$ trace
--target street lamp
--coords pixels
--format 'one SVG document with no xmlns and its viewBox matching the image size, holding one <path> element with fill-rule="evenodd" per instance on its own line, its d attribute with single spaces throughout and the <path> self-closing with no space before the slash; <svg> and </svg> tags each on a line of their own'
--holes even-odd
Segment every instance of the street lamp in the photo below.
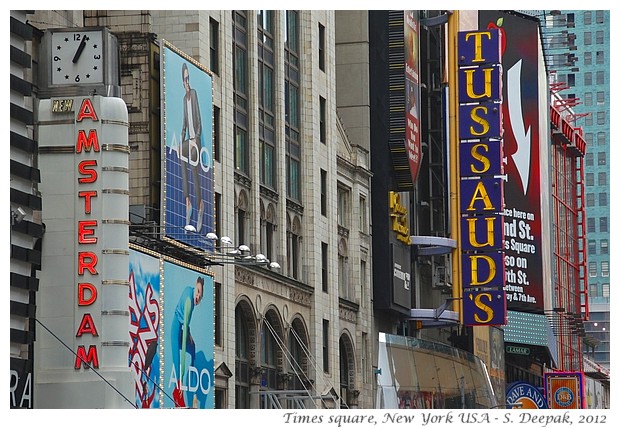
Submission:
<svg viewBox="0 0 620 429">
<path fill-rule="evenodd" d="M 280 264 L 274 261 L 270 261 L 264 254 L 258 253 L 255 255 L 251 254 L 250 247 L 244 244 L 238 246 L 234 246 L 233 241 L 227 236 L 218 237 L 214 232 L 209 232 L 204 236 L 208 241 L 213 242 L 220 241 L 220 246 L 214 246 L 214 251 L 205 253 L 204 257 L 214 264 L 230 264 L 252 266 L 259 266 L 275 270 L 281 269 Z M 189 225 L 184 228 L 187 230 L 195 229 L 193 226 Z"/>
</svg>

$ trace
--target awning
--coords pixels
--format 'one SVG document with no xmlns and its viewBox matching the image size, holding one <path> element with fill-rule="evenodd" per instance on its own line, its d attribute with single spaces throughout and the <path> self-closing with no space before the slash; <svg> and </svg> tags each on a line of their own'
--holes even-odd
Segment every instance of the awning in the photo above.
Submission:
<svg viewBox="0 0 620 429">
<path fill-rule="evenodd" d="M 546 316 L 541 314 L 528 313 L 509 310 L 507 318 L 508 322 L 504 329 L 504 341 L 510 343 L 533 345 L 545 347 L 554 365 L 557 365 L 558 359 L 557 343 L 551 327 Z"/>
</svg>

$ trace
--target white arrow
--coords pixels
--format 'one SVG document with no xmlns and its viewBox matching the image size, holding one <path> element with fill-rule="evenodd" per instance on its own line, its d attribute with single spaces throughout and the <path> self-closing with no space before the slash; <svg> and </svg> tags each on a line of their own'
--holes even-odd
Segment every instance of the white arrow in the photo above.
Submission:
<svg viewBox="0 0 620 429">
<path fill-rule="evenodd" d="M 531 148 L 530 129 L 525 130 L 523 119 L 521 96 L 521 68 L 522 60 L 519 60 L 508 72 L 507 84 L 508 112 L 514 137 L 517 144 L 517 149 L 512 156 L 523 185 L 523 193 L 526 194 L 528 186 L 530 170 Z"/>
</svg>

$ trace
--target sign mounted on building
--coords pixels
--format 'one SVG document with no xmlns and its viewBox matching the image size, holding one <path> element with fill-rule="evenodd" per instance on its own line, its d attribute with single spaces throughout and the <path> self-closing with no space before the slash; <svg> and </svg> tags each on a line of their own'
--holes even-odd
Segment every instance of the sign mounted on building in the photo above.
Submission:
<svg viewBox="0 0 620 429">
<path fill-rule="evenodd" d="M 501 45 L 503 73 L 500 89 L 503 93 L 501 111 L 504 121 L 503 143 L 507 181 L 504 186 L 505 198 L 505 213 L 504 250 L 506 257 L 506 293 L 508 310 L 542 312 L 544 308 L 543 295 L 543 284 L 545 276 L 551 276 L 545 270 L 543 246 L 545 242 L 543 231 L 545 227 L 543 201 L 549 201 L 550 197 L 544 187 L 542 173 L 545 161 L 541 154 L 540 105 L 548 106 L 547 98 L 540 93 L 539 64 L 539 24 L 537 19 L 525 19 L 506 12 L 480 10 L 478 28 L 502 33 Z"/>
<path fill-rule="evenodd" d="M 586 407 L 584 391 L 584 374 L 580 372 L 549 372 L 544 374 L 544 383 L 547 402 L 551 409 L 582 409 Z"/>
<path fill-rule="evenodd" d="M 502 67 L 501 62 L 501 33 L 497 30 L 460 32 L 458 36 L 458 48 L 459 66 L 458 73 L 460 188 L 462 286 L 463 290 L 463 320 L 465 325 L 505 325 L 507 316 L 505 293 L 503 289 L 505 284 L 503 244 L 504 224 L 503 220 L 504 194 L 503 166 L 501 94 Z"/>
<path fill-rule="evenodd" d="M 202 238 L 209 232 L 213 232 L 215 226 L 213 159 L 213 114 L 212 77 L 210 71 L 167 41 L 163 40 L 161 68 L 162 132 L 165 143 L 162 147 L 163 168 L 162 173 L 165 185 L 162 189 L 163 223 L 166 237 L 203 250 L 212 250 L 213 243 Z"/>
<path fill-rule="evenodd" d="M 63 355 L 68 352 L 56 338 L 41 336 L 38 340 L 38 391 L 44 407 L 81 407 L 86 403 L 100 403 L 102 407 L 112 407 L 118 398 L 108 398 L 103 394 L 104 384 L 91 376 L 95 370 L 122 392 L 127 392 L 129 369 L 119 366 L 119 362 L 127 362 L 128 333 L 127 272 L 129 253 L 129 173 L 128 116 L 126 104 L 120 98 L 96 96 L 75 96 L 39 101 L 39 161 L 45 176 L 40 185 L 45 208 L 42 213 L 47 238 L 43 241 L 42 262 L 47 268 L 41 274 L 40 300 L 46 303 L 46 311 L 38 318 L 45 326 L 49 326 L 72 349 L 71 366 L 59 366 L 58 361 L 69 362 Z M 88 383 L 91 397 L 84 396 L 84 383 Z M 53 395 L 60 389 L 64 395 Z"/>
</svg>

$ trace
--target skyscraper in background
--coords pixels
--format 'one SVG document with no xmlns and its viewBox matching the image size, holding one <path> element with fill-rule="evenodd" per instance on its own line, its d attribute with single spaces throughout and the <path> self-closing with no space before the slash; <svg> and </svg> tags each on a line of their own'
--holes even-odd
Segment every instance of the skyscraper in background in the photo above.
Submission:
<svg viewBox="0 0 620 429">
<path fill-rule="evenodd" d="M 588 292 L 587 298 L 590 316 L 585 325 L 586 332 L 591 341 L 585 353 L 596 362 L 609 369 L 610 363 L 610 214 L 609 206 L 610 196 L 610 78 L 610 10 L 575 10 L 571 11 L 546 11 L 544 22 L 545 39 L 549 54 L 547 58 L 548 67 L 556 72 L 552 75 L 552 82 L 573 110 L 575 126 L 582 129 L 587 145 L 584 168 L 586 213 Z"/>
</svg>

